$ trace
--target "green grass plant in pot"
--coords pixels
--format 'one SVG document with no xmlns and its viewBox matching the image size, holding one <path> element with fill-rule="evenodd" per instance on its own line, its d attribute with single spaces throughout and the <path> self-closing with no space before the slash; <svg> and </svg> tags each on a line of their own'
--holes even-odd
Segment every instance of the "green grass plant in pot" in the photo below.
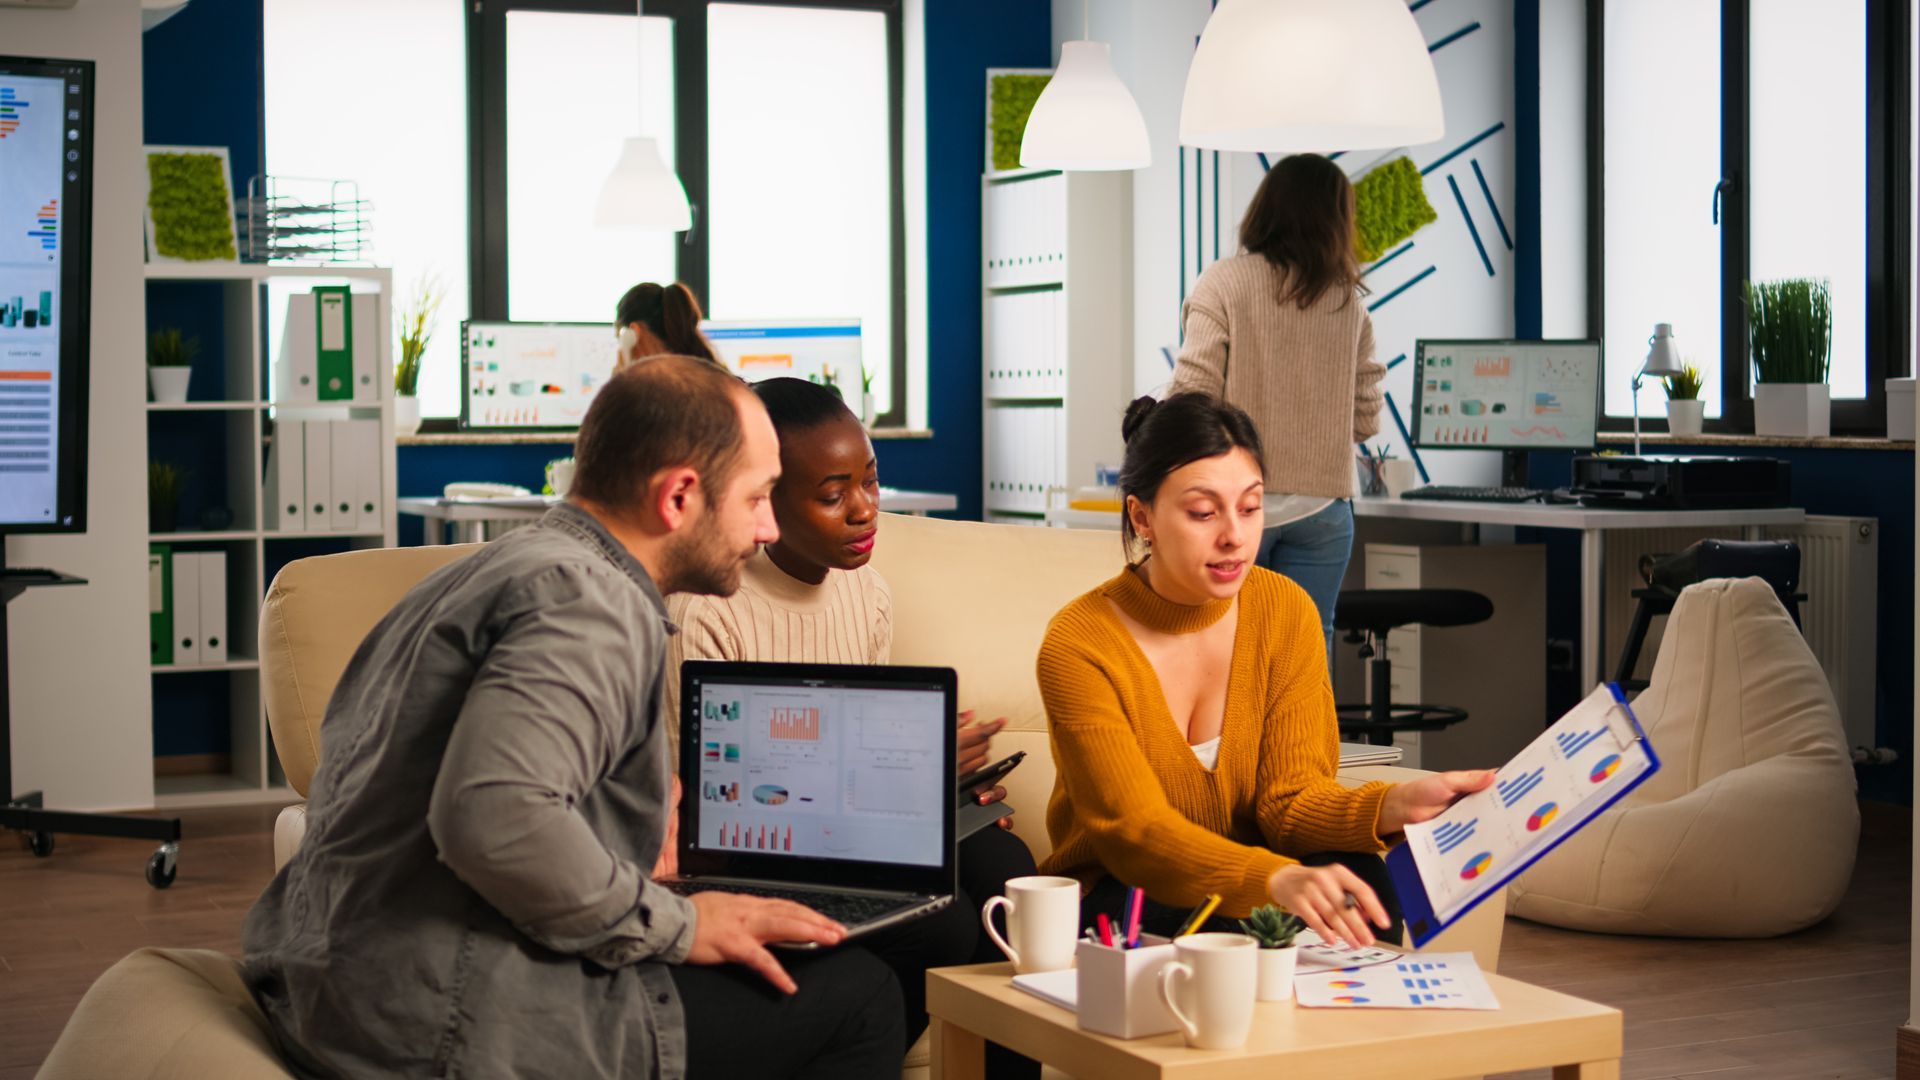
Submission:
<svg viewBox="0 0 1920 1080">
<path fill-rule="evenodd" d="M 187 399 L 193 361 L 201 350 L 198 338 L 186 335 L 177 328 L 164 328 L 148 333 L 147 356 L 149 383 L 152 400 L 156 403 L 184 403 Z"/>
<path fill-rule="evenodd" d="M 177 529 L 179 505 L 187 474 L 183 468 L 163 462 L 149 462 L 149 532 L 155 534 L 169 533 Z"/>
<path fill-rule="evenodd" d="M 416 434 L 421 422 L 417 393 L 420 365 L 437 326 L 438 311 L 447 291 L 437 275 L 422 275 L 399 312 L 400 357 L 395 369 L 395 427 L 397 436 Z"/>
<path fill-rule="evenodd" d="M 1286 1001 L 1293 997 L 1293 980 L 1297 963 L 1297 935 L 1306 926 L 1302 920 L 1274 905 L 1264 905 L 1251 911 L 1246 919 L 1240 921 L 1241 930 L 1259 944 L 1257 960 L 1257 999 L 1263 1001 Z"/>
<path fill-rule="evenodd" d="M 1832 310 L 1830 284 L 1826 279 L 1803 278 L 1746 284 L 1743 291 L 1755 385 L 1754 410 L 1756 434 L 1792 437 L 1826 437 L 1830 432 L 1830 392 L 1827 383 L 1831 356 Z"/>
<path fill-rule="evenodd" d="M 1670 433 L 1675 436 L 1697 436 L 1703 431 L 1704 403 L 1699 399 L 1703 386 L 1703 380 L 1697 367 L 1688 361 L 1680 373 L 1666 376 L 1663 381 L 1668 400 L 1667 413 Z"/>
</svg>

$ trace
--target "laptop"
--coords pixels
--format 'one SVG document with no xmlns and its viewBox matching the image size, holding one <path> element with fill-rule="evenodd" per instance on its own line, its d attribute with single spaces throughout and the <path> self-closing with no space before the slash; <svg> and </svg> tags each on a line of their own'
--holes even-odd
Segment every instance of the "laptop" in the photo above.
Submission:
<svg viewBox="0 0 1920 1080">
<path fill-rule="evenodd" d="M 955 891 L 957 806 L 954 794 L 957 677 L 951 669 L 866 665 L 798 664 L 693 660 L 682 664 L 679 874 L 660 883 L 684 895 L 710 889 L 797 901 L 843 924 L 852 938 L 921 917 L 950 904 Z"/>
</svg>

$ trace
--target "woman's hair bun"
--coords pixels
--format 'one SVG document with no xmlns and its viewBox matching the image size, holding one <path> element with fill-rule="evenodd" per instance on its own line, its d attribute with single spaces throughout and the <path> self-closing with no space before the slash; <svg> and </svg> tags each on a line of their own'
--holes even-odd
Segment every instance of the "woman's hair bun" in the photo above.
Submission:
<svg viewBox="0 0 1920 1080">
<path fill-rule="evenodd" d="M 1132 401 L 1127 408 L 1122 421 L 1121 428 L 1123 442 L 1130 442 L 1149 417 L 1159 405 L 1159 401 L 1151 396 L 1141 396 Z"/>
</svg>

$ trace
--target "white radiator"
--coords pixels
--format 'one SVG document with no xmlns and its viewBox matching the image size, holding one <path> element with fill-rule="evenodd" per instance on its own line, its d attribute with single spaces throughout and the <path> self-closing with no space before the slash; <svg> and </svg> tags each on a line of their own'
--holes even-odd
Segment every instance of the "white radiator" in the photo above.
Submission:
<svg viewBox="0 0 1920 1080">
<path fill-rule="evenodd" d="M 1875 747 L 1878 526 L 1875 518 L 1809 516 L 1802 525 L 1766 528 L 1768 538 L 1793 540 L 1801 549 L 1801 591 L 1808 596 L 1801 609 L 1802 632 L 1825 672 L 1839 706 L 1850 747 Z M 1604 626 L 1607 644 L 1605 677 L 1611 678 L 1630 627 L 1635 604 L 1630 591 L 1642 584 L 1637 565 L 1641 555 L 1675 553 L 1702 538 L 1740 539 L 1740 530 L 1653 529 L 1612 531 L 1606 534 Z M 1641 652 L 1636 677 L 1645 678 L 1652 669 L 1665 620 L 1657 619 Z"/>
</svg>

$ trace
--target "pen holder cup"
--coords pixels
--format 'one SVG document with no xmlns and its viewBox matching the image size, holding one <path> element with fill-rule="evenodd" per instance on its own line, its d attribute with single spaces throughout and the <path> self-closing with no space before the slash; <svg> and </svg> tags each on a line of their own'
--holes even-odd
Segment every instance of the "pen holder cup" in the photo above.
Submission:
<svg viewBox="0 0 1920 1080">
<path fill-rule="evenodd" d="M 1127 1040 L 1181 1030 L 1159 991 L 1160 969 L 1177 958 L 1175 947 L 1169 939 L 1142 933 L 1138 948 L 1124 949 L 1083 940 L 1077 944 L 1077 1015 L 1079 1028 Z"/>
</svg>

